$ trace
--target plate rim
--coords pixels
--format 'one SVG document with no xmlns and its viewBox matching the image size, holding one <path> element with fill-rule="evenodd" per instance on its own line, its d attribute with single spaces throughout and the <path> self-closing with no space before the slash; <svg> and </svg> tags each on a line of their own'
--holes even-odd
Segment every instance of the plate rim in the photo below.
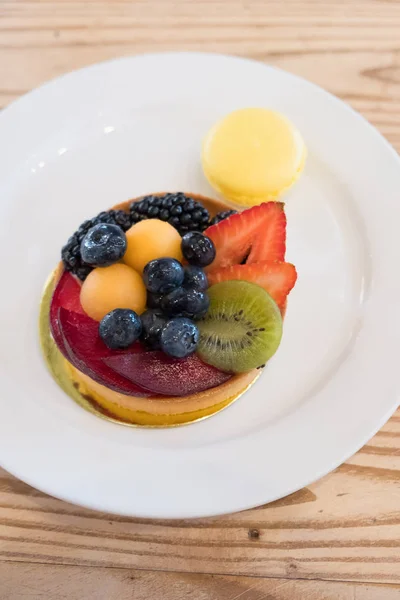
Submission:
<svg viewBox="0 0 400 600">
<path fill-rule="evenodd" d="M 299 76 L 255 60 L 215 53 L 189 52 L 174 52 L 160 53 L 153 53 L 122 57 L 93 64 L 59 76 L 47 82 L 19 98 L 5 108 L 0 115 L 0 129 L 5 119 L 11 116 L 15 107 L 30 101 L 30 97 L 38 95 L 46 89 L 57 85 L 61 80 L 72 79 L 76 74 L 103 68 L 121 62 L 128 62 L 145 57 L 159 58 L 188 56 L 203 57 L 216 57 L 258 65 L 268 70 L 274 70 L 314 88 L 319 93 L 323 93 L 337 104 L 337 106 L 348 111 L 373 133 L 379 145 L 383 142 L 387 150 L 391 152 L 400 170 L 400 158 L 391 144 L 380 134 L 378 130 L 361 115 L 350 106 L 329 92 L 315 84 Z M 105 511 L 124 516 L 144 518 L 167 518 L 171 519 L 208 517 L 220 515 L 256 507 L 266 501 L 258 499 L 253 505 L 247 502 L 243 504 L 237 503 L 234 507 L 219 511 L 203 512 L 199 514 L 195 514 L 189 509 L 187 513 L 180 511 L 178 515 L 160 516 L 160 513 L 139 512 L 135 509 L 135 513 L 115 510 L 100 504 L 89 502 L 81 498 L 77 499 L 73 493 L 64 492 L 60 494 L 54 491 L 51 485 L 47 486 L 42 484 L 38 485 L 34 477 L 28 476 L 24 473 L 20 474 L 18 469 L 8 466 L 8 461 L 1 458 L 1 463 L 7 471 L 36 488 L 54 497 L 95 510 Z M 314 474 L 300 485 L 297 484 L 283 493 L 278 493 L 275 497 L 271 496 L 267 502 L 271 502 L 311 484 L 336 468 L 361 448 L 382 426 L 398 408 L 397 400 L 391 408 L 385 412 L 375 427 L 366 434 L 359 440 L 355 440 L 353 447 L 347 447 L 338 459 L 333 461 L 318 473 Z"/>
</svg>

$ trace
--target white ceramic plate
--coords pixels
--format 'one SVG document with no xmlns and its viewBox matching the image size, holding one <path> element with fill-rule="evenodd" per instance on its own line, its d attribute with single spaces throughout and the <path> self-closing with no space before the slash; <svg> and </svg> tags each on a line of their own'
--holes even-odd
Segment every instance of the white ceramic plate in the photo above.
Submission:
<svg viewBox="0 0 400 600">
<path fill-rule="evenodd" d="M 0 115 L 0 246 L 2 285 L 0 297 L 0 463 L 18 478 L 56 497 L 99 510 L 144 517 L 198 517 L 241 510 L 282 497 L 325 475 L 361 447 L 397 408 L 399 387 L 400 311 L 399 231 L 400 215 L 400 160 L 392 148 L 366 121 L 334 97 L 306 81 L 264 65 L 236 58 L 202 54 L 166 54 L 134 57 L 101 64 L 61 77 L 18 100 Z M 254 387 L 230 408 L 203 422 L 176 429 L 157 430 L 133 429 L 106 422 L 84 411 L 59 389 L 47 372 L 39 351 L 37 335 L 38 306 L 44 281 L 59 259 L 60 247 L 81 221 L 112 205 L 138 195 L 160 190 L 183 190 L 213 195 L 201 172 L 199 157 L 202 137 L 214 121 L 234 108 L 263 105 L 283 112 L 297 124 L 310 151 L 304 175 L 287 196 L 288 236 L 288 259 L 297 265 L 299 278 L 289 302 L 282 346 Z"/>
</svg>

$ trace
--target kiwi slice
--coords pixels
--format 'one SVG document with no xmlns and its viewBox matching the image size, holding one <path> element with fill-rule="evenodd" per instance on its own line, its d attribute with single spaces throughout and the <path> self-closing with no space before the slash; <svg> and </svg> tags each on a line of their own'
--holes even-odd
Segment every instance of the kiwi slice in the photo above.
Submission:
<svg viewBox="0 0 400 600">
<path fill-rule="evenodd" d="M 224 371 L 237 373 L 246 372 L 267 362 L 274 354 L 278 348 L 282 337 L 282 319 L 280 311 L 273 299 L 264 289 L 255 284 L 244 281 L 234 280 L 215 284 L 209 288 L 210 307 L 205 317 L 198 322 L 200 337 L 198 352 L 203 361 Z"/>
</svg>

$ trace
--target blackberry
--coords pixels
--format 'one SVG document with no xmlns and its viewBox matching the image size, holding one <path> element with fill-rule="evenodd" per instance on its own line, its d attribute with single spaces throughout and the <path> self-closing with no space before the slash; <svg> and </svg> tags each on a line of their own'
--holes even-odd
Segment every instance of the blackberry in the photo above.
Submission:
<svg viewBox="0 0 400 600">
<path fill-rule="evenodd" d="M 61 256 L 65 269 L 71 272 L 81 280 L 84 281 L 92 270 L 92 267 L 82 260 L 80 248 L 82 240 L 92 227 L 100 223 L 115 224 L 125 231 L 130 228 L 131 223 L 129 214 L 121 210 L 111 210 L 107 212 L 105 210 L 92 219 L 83 222 L 75 233 L 69 239 L 62 249 Z"/>
<path fill-rule="evenodd" d="M 210 221 L 210 225 L 214 225 L 227 218 L 233 215 L 233 214 L 237 214 L 237 210 L 226 210 L 228 211 L 223 211 L 219 213 Z"/>
<path fill-rule="evenodd" d="M 191 231 L 203 231 L 208 227 L 209 221 L 209 214 L 207 209 L 199 202 L 181 192 L 176 193 L 168 193 L 162 196 L 148 195 L 138 202 L 131 203 L 130 212 L 131 223 L 133 224 L 146 219 L 156 218 L 169 223 L 178 230 L 182 236 Z"/>
<path fill-rule="evenodd" d="M 131 221 L 129 213 L 122 210 L 111 210 L 107 213 L 112 220 L 108 222 L 118 225 L 124 232 L 128 230 L 131 226 Z"/>
</svg>

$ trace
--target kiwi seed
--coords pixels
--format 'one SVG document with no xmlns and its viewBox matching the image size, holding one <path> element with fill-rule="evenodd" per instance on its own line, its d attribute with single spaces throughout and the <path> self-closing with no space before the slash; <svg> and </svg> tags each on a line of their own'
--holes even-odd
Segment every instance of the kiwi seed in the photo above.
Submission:
<svg viewBox="0 0 400 600">
<path fill-rule="evenodd" d="M 252 283 L 234 280 L 219 283 L 210 287 L 208 293 L 210 300 L 210 307 L 205 317 L 198 323 L 200 334 L 198 353 L 205 362 L 227 372 L 245 372 L 264 364 L 271 358 L 278 348 L 282 337 L 282 319 L 280 311 L 273 299 L 264 289 Z"/>
</svg>

